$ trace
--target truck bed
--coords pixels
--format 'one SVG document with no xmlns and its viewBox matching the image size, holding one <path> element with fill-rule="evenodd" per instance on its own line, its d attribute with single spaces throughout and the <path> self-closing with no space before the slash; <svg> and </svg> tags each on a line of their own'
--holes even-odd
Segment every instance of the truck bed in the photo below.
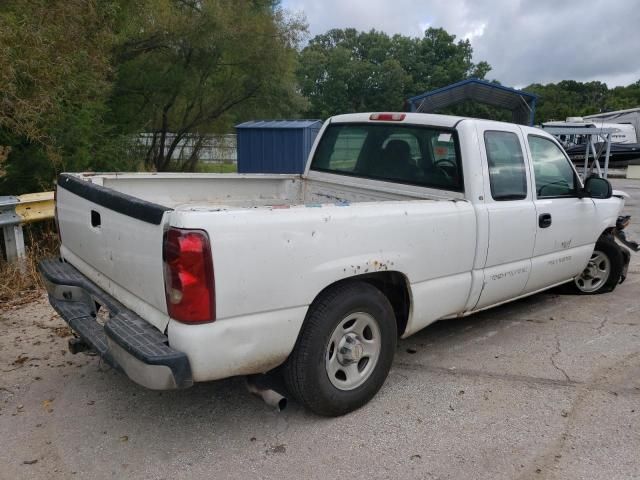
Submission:
<svg viewBox="0 0 640 480">
<path fill-rule="evenodd" d="M 402 256 L 398 245 L 417 240 L 410 225 L 445 218 L 439 225 L 451 225 L 451 231 L 465 231 L 471 245 L 474 241 L 474 214 L 468 202 L 435 201 L 462 198 L 462 193 L 447 192 L 406 185 L 314 172 L 313 180 L 296 175 L 144 173 L 112 174 L 63 174 L 58 183 L 58 217 L 62 239 L 61 256 L 101 288 L 163 332 L 168 322 L 163 275 L 162 251 L 163 237 L 167 224 L 180 228 L 205 229 L 213 240 L 216 271 L 230 276 L 225 267 L 226 258 L 237 258 L 231 272 L 245 271 L 243 278 L 252 278 L 257 262 L 242 268 L 237 257 L 258 258 L 263 265 L 278 259 L 268 270 L 273 271 L 300 255 L 300 270 L 319 268 L 324 274 L 316 280 L 321 283 L 326 275 L 348 276 L 352 265 L 364 264 L 372 259 L 383 265 L 388 258 Z M 237 295 L 262 301 L 263 290 L 254 287 L 246 291 L 251 282 L 245 282 L 242 288 L 231 281 L 215 286 L 220 291 L 219 318 L 246 313 L 233 308 L 241 306 L 254 308 L 245 301 L 239 301 Z M 362 241 L 345 237 L 354 227 L 366 237 L 377 238 L 386 231 L 378 222 L 389 225 L 389 232 L 401 233 L 406 239 L 399 242 L 391 234 L 388 245 L 380 239 L 365 248 Z M 322 259 L 316 257 L 313 266 L 305 263 L 313 259 L 305 252 L 316 252 L 318 241 L 322 241 Z M 434 246 L 449 241 L 444 236 L 421 240 L 425 245 L 436 239 Z M 420 280 L 439 274 L 432 269 L 428 275 L 421 271 Z M 269 294 L 286 306 L 288 300 Z M 459 211 L 461 216 L 449 217 L 452 211 Z M 258 233 L 265 243 L 255 243 Z M 380 248 L 388 254 L 381 257 Z M 226 240 L 231 242 L 226 252 Z M 340 208 L 349 205 L 358 208 Z"/>
<path fill-rule="evenodd" d="M 263 207 L 303 205 L 311 203 L 370 202 L 419 199 L 440 199 L 463 198 L 459 194 L 390 183 L 330 175 L 325 178 L 307 179 L 297 175 L 225 174 L 191 174 L 169 173 L 156 174 L 152 173 L 130 174 L 116 174 L 84 175 L 85 179 L 91 182 L 122 193 L 175 210 L 201 210 L 209 211 Z"/>
</svg>

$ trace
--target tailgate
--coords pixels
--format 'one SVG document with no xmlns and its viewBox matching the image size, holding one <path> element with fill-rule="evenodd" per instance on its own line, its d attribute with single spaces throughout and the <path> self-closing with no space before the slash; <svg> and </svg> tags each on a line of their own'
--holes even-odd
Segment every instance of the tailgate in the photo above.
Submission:
<svg viewBox="0 0 640 480">
<path fill-rule="evenodd" d="M 165 212 L 171 209 L 133 197 L 92 183 L 90 176 L 85 178 L 64 174 L 58 178 L 57 197 L 57 215 L 62 242 L 61 253 L 62 257 L 95 283 L 122 303 L 162 331 L 166 328 L 167 321 L 163 276 L 162 247 Z"/>
</svg>

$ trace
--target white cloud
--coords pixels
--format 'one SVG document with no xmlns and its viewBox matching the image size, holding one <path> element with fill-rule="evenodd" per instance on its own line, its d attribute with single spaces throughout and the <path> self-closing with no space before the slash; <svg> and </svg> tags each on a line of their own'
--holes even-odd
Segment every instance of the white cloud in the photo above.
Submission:
<svg viewBox="0 0 640 480">
<path fill-rule="evenodd" d="M 283 0 L 283 7 L 304 12 L 310 25 L 310 35 L 317 35 L 331 28 L 353 27 L 363 31 L 373 29 L 413 36 L 421 36 L 427 26 L 442 27 L 461 38 L 469 38 L 474 49 L 474 61 L 487 60 L 493 68 L 489 75 L 507 85 L 524 85 L 535 82 L 542 83 L 555 82 L 565 79 L 584 81 L 599 80 L 607 83 L 610 87 L 629 84 L 640 79 L 639 47 L 640 43 L 640 6 L 633 0 L 556 1 L 552 0 L 521 1 L 515 0 L 379 0 Z"/>
<path fill-rule="evenodd" d="M 462 37 L 472 42 L 474 38 L 482 37 L 484 33 L 486 27 L 486 23 L 481 23 L 471 31 L 465 33 Z"/>
</svg>

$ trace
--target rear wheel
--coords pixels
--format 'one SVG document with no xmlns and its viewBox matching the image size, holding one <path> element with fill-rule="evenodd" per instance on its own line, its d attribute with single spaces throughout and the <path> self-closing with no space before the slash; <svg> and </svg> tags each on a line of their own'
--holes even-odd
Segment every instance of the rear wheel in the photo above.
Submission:
<svg viewBox="0 0 640 480">
<path fill-rule="evenodd" d="M 615 242 L 612 237 L 603 235 L 598 241 L 587 265 L 581 274 L 574 278 L 572 286 L 577 293 L 586 295 L 604 293 L 614 290 L 620 279 L 624 265 L 624 260 L 620 248 Z"/>
<path fill-rule="evenodd" d="M 295 347 L 284 368 L 286 385 L 293 397 L 307 408 L 320 415 L 337 416 L 353 411 L 368 402 L 377 392 L 385 381 L 393 359 L 397 338 L 397 327 L 392 307 L 384 294 L 369 284 L 360 281 L 335 285 L 326 290 L 311 306 Z"/>
</svg>

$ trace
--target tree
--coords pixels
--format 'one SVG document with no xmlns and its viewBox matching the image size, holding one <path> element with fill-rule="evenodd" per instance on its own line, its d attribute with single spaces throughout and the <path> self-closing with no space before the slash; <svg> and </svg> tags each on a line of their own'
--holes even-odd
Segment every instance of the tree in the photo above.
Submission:
<svg viewBox="0 0 640 480">
<path fill-rule="evenodd" d="M 566 80 L 558 83 L 545 85 L 533 84 L 524 89 L 539 96 L 536 113 L 536 121 L 541 122 L 553 120 L 563 120 L 570 116 L 580 116 L 603 111 L 607 106 L 609 91 L 607 85 L 598 81 L 584 83 L 571 80 Z"/>
<path fill-rule="evenodd" d="M 423 39 L 409 38 L 398 35 L 393 36 L 395 48 L 402 65 L 412 78 L 412 82 L 406 94 L 412 96 L 445 86 L 470 77 L 482 79 L 492 69 L 487 62 L 482 61 L 477 64 L 472 63 L 473 51 L 469 40 L 460 40 L 456 42 L 456 36 L 448 33 L 443 28 L 430 28 L 425 31 Z"/>
<path fill-rule="evenodd" d="M 198 158 L 198 148 L 206 134 L 228 128 L 235 120 L 262 115 L 277 116 L 300 110 L 304 102 L 295 87 L 295 48 L 306 28 L 302 19 L 285 15 L 277 0 L 17 0 L 5 0 L 0 5 L 0 136 L 0 193 L 15 194 L 49 187 L 58 171 L 137 169 L 146 157 L 148 167 L 156 169 L 193 169 Z M 188 137 L 195 147 L 188 158 L 174 159 L 182 140 Z M 151 132 L 152 143 L 141 152 L 140 133 Z"/>
<path fill-rule="evenodd" d="M 189 1 L 163 0 L 149 0 L 130 4 L 127 16 L 132 19 L 122 32 L 122 41 L 116 51 L 116 82 L 110 102 L 112 122 L 126 133 L 150 132 L 151 136 L 145 159 L 148 166 L 159 171 L 171 169 L 192 170 L 198 159 L 198 152 L 206 133 L 227 128 L 233 120 L 250 112 L 255 114 L 268 111 L 270 116 L 289 113 L 296 107 L 299 97 L 294 87 L 295 47 L 306 26 L 298 19 L 287 17 L 272 1 L 244 0 L 233 2 L 210 0 Z M 194 147 L 186 157 L 180 147 L 187 138 Z"/>
<path fill-rule="evenodd" d="M 616 87 L 610 90 L 607 100 L 607 111 L 611 111 L 640 107 L 640 79 L 638 81 L 625 87 Z"/>
<path fill-rule="evenodd" d="M 1 3 L 0 13 L 0 143 L 11 148 L 4 167 L 5 174 L 0 180 L 0 191 L 15 194 L 45 186 L 49 189 L 56 171 L 63 169 L 85 169 L 95 160 L 93 147 L 106 128 L 102 121 L 105 100 L 109 92 L 108 76 L 110 72 L 109 51 L 112 39 L 111 32 L 115 9 L 113 2 L 74 0 L 15 0 Z"/>
<path fill-rule="evenodd" d="M 583 83 L 571 80 L 565 80 L 555 84 L 551 83 L 546 85 L 536 84 L 530 85 L 524 89 L 539 95 L 538 106 L 536 112 L 536 121 L 540 123 L 553 120 L 561 121 L 570 116 L 582 116 L 604 112 L 640 107 L 640 81 L 627 86 L 622 86 L 611 89 L 604 83 L 597 81 Z"/>
<path fill-rule="evenodd" d="M 113 5 L 107 2 L 99 3 L 78 0 L 52 1 L 38 0 L 10 1 L 0 8 L 0 100 L 0 125 L 16 134 L 44 143 L 50 140 L 48 130 L 59 114 L 71 103 L 77 105 L 103 97 L 108 88 L 107 75 L 110 68 L 108 57 L 111 39 L 110 30 Z"/>
<path fill-rule="evenodd" d="M 400 35 L 389 36 L 379 31 L 359 32 L 354 29 L 335 29 L 313 38 L 300 54 L 299 59 L 298 79 L 302 93 L 310 100 L 309 114 L 321 118 L 347 111 L 390 110 L 400 110 L 408 97 L 473 76 L 483 78 L 490 69 L 487 62 L 473 63 L 471 45 L 467 40 L 455 41 L 455 37 L 444 30 L 429 28 L 423 38 L 413 38 Z"/>
</svg>

